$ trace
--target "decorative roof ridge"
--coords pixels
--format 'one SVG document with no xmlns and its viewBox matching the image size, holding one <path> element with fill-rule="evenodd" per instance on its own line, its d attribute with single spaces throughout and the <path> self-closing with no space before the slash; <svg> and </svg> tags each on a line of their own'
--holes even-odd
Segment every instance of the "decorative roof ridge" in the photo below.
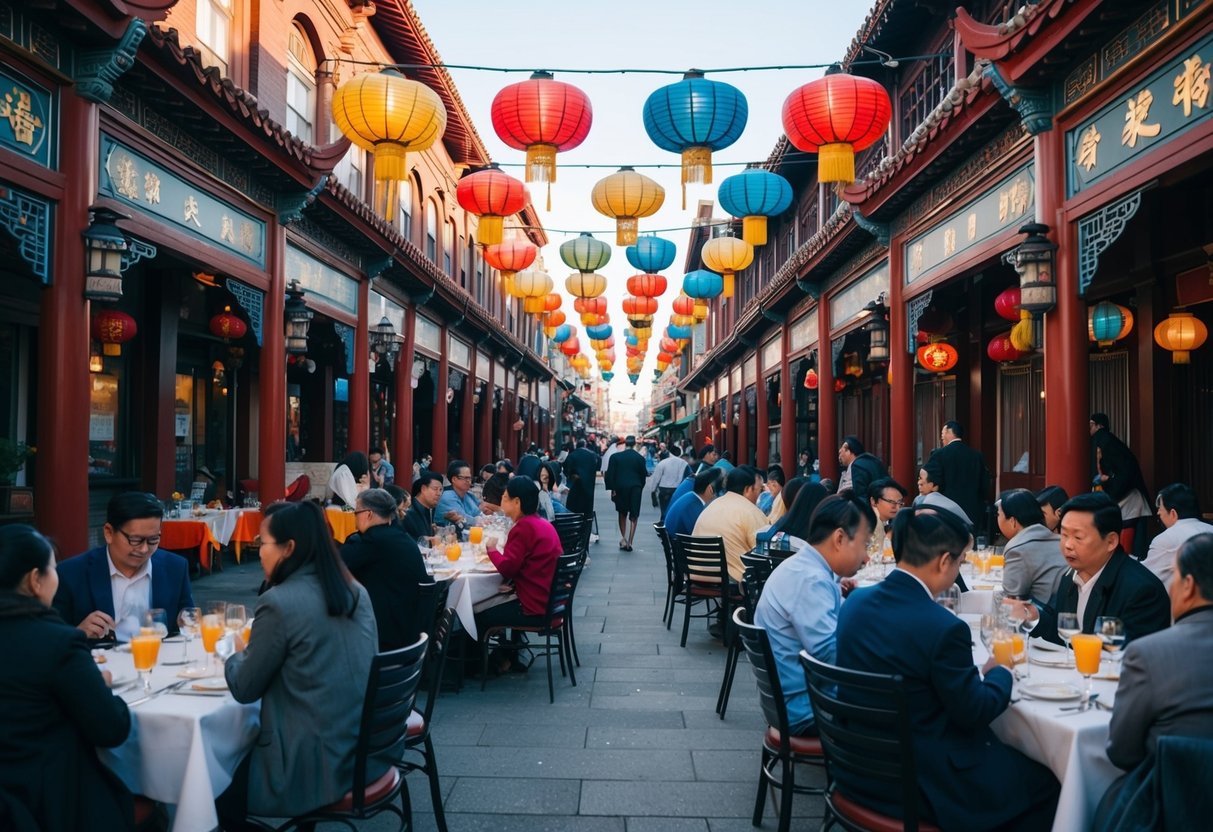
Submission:
<svg viewBox="0 0 1213 832">
<path fill-rule="evenodd" d="M 349 148 L 350 140 L 344 137 L 331 144 L 318 147 L 305 142 L 271 118 L 268 110 L 261 107 L 256 96 L 238 86 L 229 78 L 223 76 L 218 68 L 204 65 L 201 54 L 192 46 L 181 44 L 179 30 L 156 24 L 148 27 L 148 39 L 156 51 L 185 70 L 191 71 L 198 84 L 203 87 L 236 118 L 280 148 L 290 157 L 301 163 L 315 176 L 330 173 Z"/>
<path fill-rule="evenodd" d="M 858 59 L 864 46 L 874 37 L 879 34 L 897 0 L 877 0 L 864 20 L 848 48 L 846 53 L 840 63 L 844 68 L 849 68 L 854 61 Z"/>
<path fill-rule="evenodd" d="M 1035 35 L 1048 20 L 1055 19 L 1067 5 L 1073 4 L 1076 0 L 1039 0 L 1039 2 L 1022 6 L 1007 20 L 998 24 L 981 23 L 962 7 L 956 8 L 955 29 L 965 47 L 977 57 L 995 61 L 1004 58 L 1021 46 L 1025 40 Z"/>
</svg>

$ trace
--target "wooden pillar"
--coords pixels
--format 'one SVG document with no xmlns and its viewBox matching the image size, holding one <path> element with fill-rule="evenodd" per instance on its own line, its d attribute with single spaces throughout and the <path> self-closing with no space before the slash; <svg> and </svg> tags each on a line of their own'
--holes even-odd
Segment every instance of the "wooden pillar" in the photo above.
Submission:
<svg viewBox="0 0 1213 832">
<path fill-rule="evenodd" d="M 138 434 L 140 439 L 142 489 L 155 494 L 169 494 L 175 490 L 176 458 L 175 418 L 176 412 L 176 373 L 180 301 L 172 277 L 150 269 L 145 269 L 145 300 L 142 323 L 146 326 L 140 347 L 141 371 L 133 386 L 142 406 Z M 189 405 L 192 413 L 193 401 Z"/>
<path fill-rule="evenodd" d="M 263 308 L 263 334 L 258 373 L 259 394 L 258 419 L 259 424 L 258 465 L 259 498 L 265 505 L 281 498 L 286 492 L 285 472 L 287 407 L 285 334 L 284 330 L 286 228 L 275 222 L 267 229 L 270 242 L 269 258 L 270 284 Z"/>
<path fill-rule="evenodd" d="M 431 452 L 433 457 L 432 468 L 438 471 L 444 471 L 449 461 L 448 432 L 449 434 L 447 391 L 449 387 L 449 339 L 447 335 L 447 328 L 442 326 L 440 358 L 438 364 L 438 376 L 435 381 L 436 391 L 436 400 L 433 410 L 433 447 Z"/>
<path fill-rule="evenodd" d="M 736 465 L 749 464 L 748 453 L 749 449 L 748 442 L 748 433 L 750 417 L 746 395 L 747 386 L 745 382 L 744 358 L 741 365 L 742 371 L 741 377 L 740 404 L 740 418 L 736 427 L 737 444 L 734 454 L 734 461 Z"/>
<path fill-rule="evenodd" d="M 914 356 L 907 351 L 908 325 L 908 309 L 905 299 L 904 284 L 904 255 L 900 237 L 891 239 L 889 250 L 890 287 L 890 366 L 892 381 L 889 397 L 890 445 L 888 460 L 890 475 L 905 487 L 910 488 L 916 477 L 915 459 L 914 370 Z"/>
<path fill-rule="evenodd" d="M 36 477 L 35 521 L 39 530 L 58 541 L 60 556 L 70 556 L 88 549 L 89 530 L 79 511 L 67 510 L 53 495 L 73 495 L 71 499 L 87 503 L 91 375 L 89 371 L 89 304 L 84 298 L 86 262 L 83 233 L 88 226 L 88 213 L 99 160 L 97 106 L 67 91 L 61 98 L 61 169 L 66 181 L 63 198 L 54 212 L 54 280 L 41 291 L 38 337 L 38 376 L 45 382 L 38 384 Z"/>
<path fill-rule="evenodd" d="M 354 348 L 354 371 L 349 390 L 349 435 L 347 452 L 358 451 L 365 453 L 369 450 L 370 434 L 369 305 L 369 280 L 363 280 L 358 282 L 358 317 L 355 329 Z"/>
<path fill-rule="evenodd" d="M 1061 209 L 1065 191 L 1065 145 L 1062 131 L 1055 129 L 1036 136 L 1037 218 L 1053 228 L 1050 235 L 1059 247 L 1056 255 L 1057 307 L 1045 315 L 1045 478 L 1048 483 L 1060 485 L 1072 495 L 1090 490 L 1088 356 L 1088 338 L 1085 305 L 1078 293 L 1076 226 L 1066 220 Z"/>
<path fill-rule="evenodd" d="M 769 430 L 768 385 L 765 375 L 767 369 L 762 363 L 762 348 L 760 344 L 756 352 L 756 420 L 757 426 L 756 461 L 757 467 L 764 471 L 770 464 Z"/>
<path fill-rule="evenodd" d="M 404 487 L 406 472 L 411 485 L 411 469 L 415 458 L 413 446 L 413 400 L 412 375 L 415 351 L 415 307 L 410 304 L 405 307 L 404 316 L 404 341 L 395 374 L 396 418 L 393 435 L 393 463 L 398 473 L 398 481 Z"/>
<path fill-rule="evenodd" d="M 836 450 L 840 440 L 837 429 L 836 396 L 834 388 L 834 367 L 830 329 L 829 305 L 824 296 L 818 306 L 818 372 L 819 380 L 818 417 L 819 433 L 817 441 L 817 455 L 820 461 L 819 473 L 823 477 L 838 480 L 839 468 Z"/>
<path fill-rule="evenodd" d="M 800 449 L 796 447 L 796 399 L 793 384 L 793 362 L 789 357 L 791 324 L 785 320 L 782 331 L 781 370 L 780 394 L 781 398 L 781 463 L 789 480 L 793 475 L 793 471 L 798 461 L 798 454 Z"/>
<path fill-rule="evenodd" d="M 475 408 L 473 397 L 476 382 L 475 375 L 475 368 L 476 356 L 474 350 L 469 362 L 469 368 L 462 389 L 459 394 L 462 398 L 460 430 L 460 449 L 464 459 L 472 463 L 475 458 L 475 450 L 474 446 L 475 436 L 474 413 Z M 477 470 L 473 467 L 473 473 Z"/>
<path fill-rule="evenodd" d="M 493 410 L 492 360 L 485 357 L 487 367 L 479 368 L 480 353 L 477 352 L 475 368 L 475 373 L 484 372 L 488 380 L 481 389 L 481 380 L 477 377 L 474 382 L 474 390 L 480 390 L 481 400 L 479 406 L 480 410 L 476 428 L 475 462 L 478 467 L 482 467 L 493 462 L 492 436 L 493 432 L 492 420 Z"/>
</svg>

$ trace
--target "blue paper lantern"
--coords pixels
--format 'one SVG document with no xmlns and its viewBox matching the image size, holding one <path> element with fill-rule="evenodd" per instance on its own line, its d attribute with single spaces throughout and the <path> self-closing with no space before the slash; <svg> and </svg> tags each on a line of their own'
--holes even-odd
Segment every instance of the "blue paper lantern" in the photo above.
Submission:
<svg viewBox="0 0 1213 832">
<path fill-rule="evenodd" d="M 688 340 L 692 338 L 692 329 L 688 326 L 677 326 L 672 324 L 666 327 L 666 333 L 669 338 L 677 340 Z"/>
<path fill-rule="evenodd" d="M 740 90 L 726 83 L 704 79 L 702 72 L 690 71 L 680 81 L 663 87 L 653 92 L 646 101 L 643 110 L 644 127 L 651 140 L 661 149 L 682 153 L 683 208 L 685 208 L 685 186 L 687 182 L 712 183 L 711 152 L 730 146 L 741 136 L 748 118 L 748 104 Z"/>
<path fill-rule="evenodd" d="M 750 169 L 726 178 L 718 188 L 718 199 L 721 205 L 731 216 L 743 218 L 743 240 L 754 246 L 766 245 L 767 240 L 766 218 L 781 214 L 790 207 L 793 197 L 791 186 L 782 176 L 765 170 Z"/>
<path fill-rule="evenodd" d="M 710 299 L 719 296 L 723 291 L 723 279 L 721 275 L 704 269 L 699 269 L 686 274 L 684 278 L 683 290 L 688 296 L 698 299 Z"/>
<path fill-rule="evenodd" d="M 640 272 L 654 274 L 670 267 L 676 258 L 676 245 L 671 241 L 653 236 L 639 237 L 635 244 L 626 248 L 625 253 L 627 261 Z"/>
<path fill-rule="evenodd" d="M 1131 326 L 1125 326 L 1129 320 L 1120 306 L 1107 301 L 1102 301 L 1094 306 L 1089 313 L 1089 334 L 1091 339 L 1097 342 L 1099 347 L 1104 348 L 1112 346 L 1115 342 L 1129 333 Z"/>
<path fill-rule="evenodd" d="M 559 325 L 550 339 L 553 343 L 560 344 L 567 340 L 570 336 L 571 330 L 568 325 Z"/>
<path fill-rule="evenodd" d="M 639 347 L 639 340 L 637 336 L 633 335 L 628 335 L 625 340 L 627 346 L 632 347 Z"/>
<path fill-rule="evenodd" d="M 605 340 L 611 336 L 613 329 L 610 325 L 599 325 L 597 326 L 590 326 L 586 328 L 586 335 L 592 340 Z"/>
</svg>

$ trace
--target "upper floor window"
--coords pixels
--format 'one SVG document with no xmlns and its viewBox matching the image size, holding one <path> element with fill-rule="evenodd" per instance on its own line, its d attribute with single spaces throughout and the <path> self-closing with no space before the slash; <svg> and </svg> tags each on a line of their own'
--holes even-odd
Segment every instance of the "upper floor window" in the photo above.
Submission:
<svg viewBox="0 0 1213 832">
<path fill-rule="evenodd" d="M 338 164 L 334 167 L 333 176 L 352 193 L 360 199 L 364 199 L 364 186 L 366 162 L 366 152 L 360 148 L 352 145 Z"/>
<path fill-rule="evenodd" d="M 316 104 L 315 57 L 301 25 L 294 23 L 290 34 L 287 73 L 287 97 L 286 128 L 293 134 L 309 144 L 313 142 Z M 199 0 L 201 4 L 208 0 Z"/>
<path fill-rule="evenodd" d="M 955 82 L 954 55 L 949 52 L 921 62 L 919 72 L 910 77 L 904 85 L 900 94 L 898 105 L 900 120 L 900 140 L 904 141 L 946 97 Z"/>
<path fill-rule="evenodd" d="M 398 182 L 398 227 L 401 234 L 406 240 L 412 241 L 413 188 L 411 179 Z"/>
<path fill-rule="evenodd" d="M 433 200 L 428 200 L 426 205 L 425 218 L 426 233 L 425 246 L 425 253 L 431 262 L 437 263 L 437 240 L 438 236 L 437 223 L 437 208 Z"/>
<path fill-rule="evenodd" d="M 228 75 L 230 56 L 230 37 L 233 11 L 232 0 L 197 0 L 196 29 L 204 64 L 218 67 L 224 76 Z"/>
<path fill-rule="evenodd" d="M 443 254 L 443 269 L 445 273 L 453 278 L 455 276 L 453 264 L 453 258 L 456 235 L 454 222 L 449 220 L 444 223 Z"/>
</svg>

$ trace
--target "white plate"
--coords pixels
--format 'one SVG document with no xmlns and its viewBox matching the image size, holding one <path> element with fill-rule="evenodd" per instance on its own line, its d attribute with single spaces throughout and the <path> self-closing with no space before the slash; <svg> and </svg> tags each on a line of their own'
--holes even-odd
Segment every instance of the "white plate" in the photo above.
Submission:
<svg viewBox="0 0 1213 832">
<path fill-rule="evenodd" d="M 195 679 L 209 678 L 211 675 L 211 668 L 207 666 L 194 666 L 184 668 L 177 673 L 178 678 Z"/>
<path fill-rule="evenodd" d="M 1069 655 L 1065 653 L 1045 652 L 1032 651 L 1031 663 L 1037 665 L 1047 667 L 1069 667 L 1071 659 Z"/>
<path fill-rule="evenodd" d="M 211 678 L 200 679 L 189 686 L 194 690 L 201 691 L 225 691 L 229 689 L 225 679 L 217 677 L 209 677 Z"/>
<path fill-rule="evenodd" d="M 1048 682 L 1039 682 L 1022 685 L 1018 688 L 1018 693 L 1025 698 L 1042 700 L 1063 701 L 1081 698 L 1082 692 L 1076 687 L 1068 683 Z"/>
<path fill-rule="evenodd" d="M 433 577 L 437 580 L 445 580 L 450 579 L 458 575 L 459 571 L 458 569 L 445 568 L 446 569 L 441 568 L 433 570 Z"/>
</svg>

